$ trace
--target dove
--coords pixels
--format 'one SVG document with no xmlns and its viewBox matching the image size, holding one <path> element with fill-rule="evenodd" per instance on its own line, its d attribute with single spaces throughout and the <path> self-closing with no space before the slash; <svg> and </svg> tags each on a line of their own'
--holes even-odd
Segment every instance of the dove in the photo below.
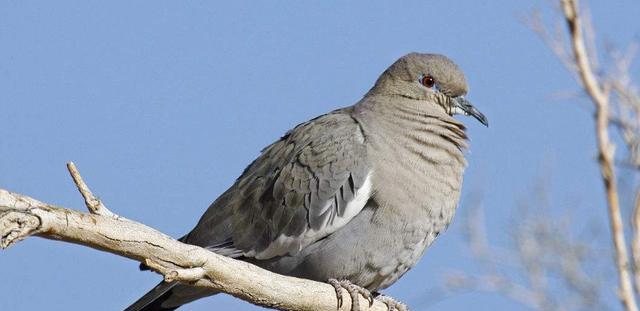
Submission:
<svg viewBox="0 0 640 311">
<path fill-rule="evenodd" d="M 248 262 L 279 274 L 325 282 L 334 286 L 340 304 L 343 287 L 354 299 L 353 310 L 359 310 L 357 295 L 363 295 L 371 301 L 375 295 L 392 309 L 403 310 L 407 307 L 388 296 L 378 296 L 379 291 L 390 286 L 417 263 L 427 248 L 450 225 L 458 204 L 466 162 L 465 156 L 468 142 L 465 125 L 452 117 L 459 114 L 471 116 L 488 127 L 487 118 L 465 98 L 468 88 L 464 74 L 456 64 L 445 56 L 437 54 L 411 53 L 400 58 L 381 74 L 371 89 L 354 105 L 336 110 L 297 125 L 274 143 L 266 147 L 231 186 L 210 205 L 193 230 L 179 240 L 202 247 L 219 254 Z M 125 310 L 173 310 L 186 303 L 216 293 L 209 290 L 175 282 L 169 283 L 162 282 Z"/>
</svg>

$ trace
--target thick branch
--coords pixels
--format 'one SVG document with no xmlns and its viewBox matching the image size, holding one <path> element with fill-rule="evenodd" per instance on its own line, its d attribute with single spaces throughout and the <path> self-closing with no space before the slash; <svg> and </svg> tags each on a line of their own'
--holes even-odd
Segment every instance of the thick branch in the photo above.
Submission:
<svg viewBox="0 0 640 311">
<path fill-rule="evenodd" d="M 581 18 L 578 9 L 577 0 L 561 0 L 562 8 L 571 37 L 571 43 L 579 77 L 587 94 L 591 97 L 595 107 L 596 120 L 595 127 L 597 140 L 599 165 L 605 188 L 612 234 L 616 256 L 616 264 L 619 276 L 619 297 L 627 311 L 638 311 L 637 305 L 632 287 L 632 282 L 629 270 L 629 258 L 625 241 L 622 218 L 620 210 L 614 165 L 614 147 L 610 140 L 608 131 L 609 119 L 609 97 L 603 85 L 599 83 L 591 65 L 585 44 Z"/>
<path fill-rule="evenodd" d="M 109 252 L 149 264 L 154 270 L 163 274 L 166 281 L 176 280 L 197 286 L 227 293 L 251 303 L 271 308 L 290 310 L 336 310 L 337 302 L 334 288 L 328 284 L 276 274 L 247 263 L 218 255 L 205 249 L 177 241 L 151 228 L 136 222 L 118 217 L 84 213 L 44 203 L 29 197 L 0 189 L 0 246 L 4 248 L 21 239 L 34 235 L 45 238 L 74 243 Z M 360 305 L 364 310 L 388 310 L 386 305 L 378 301 L 369 309 L 367 300 L 360 296 Z M 349 310 L 351 303 L 348 293 L 343 292 L 343 306 L 339 310 Z"/>
</svg>

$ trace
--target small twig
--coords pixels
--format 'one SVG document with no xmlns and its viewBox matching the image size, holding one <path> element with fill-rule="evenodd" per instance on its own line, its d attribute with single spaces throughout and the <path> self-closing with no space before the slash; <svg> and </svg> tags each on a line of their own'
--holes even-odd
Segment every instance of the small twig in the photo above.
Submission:
<svg viewBox="0 0 640 311">
<path fill-rule="evenodd" d="M 180 269 L 171 271 L 169 274 L 165 275 L 165 281 L 170 282 L 177 281 L 190 283 L 195 282 L 202 278 L 206 275 L 206 271 L 200 267 L 194 267 L 196 268 Z"/>
<path fill-rule="evenodd" d="M 465 290 L 473 290 L 497 293 L 535 310 L 546 311 L 603 310 L 598 291 L 599 286 L 590 261 L 592 248 L 591 241 L 585 242 L 574 239 L 570 224 L 570 218 L 558 218 L 550 213 L 549 195 L 544 182 L 534 187 L 532 201 L 523 201 L 514 216 L 510 229 L 510 239 L 515 247 L 504 250 L 496 247 L 489 239 L 478 199 L 464 200 L 471 211 L 465 218 L 465 238 L 473 258 L 480 266 L 481 272 L 467 273 L 460 272 L 448 278 L 441 291 L 447 294 L 455 294 Z"/>
<path fill-rule="evenodd" d="M 159 263 L 154 260 L 150 259 L 145 259 L 144 264 L 153 270 L 156 271 L 164 276 L 164 281 L 168 283 L 172 282 L 177 281 L 188 283 L 192 283 L 197 281 L 206 277 L 206 271 L 203 267 L 184 268 L 174 269 L 168 268 L 164 265 Z"/>
<path fill-rule="evenodd" d="M 68 170 L 77 188 L 83 197 L 87 208 L 91 214 L 93 214 L 118 218 L 118 216 L 110 211 L 91 191 L 84 181 L 79 172 L 77 168 L 73 162 L 68 162 L 67 165 Z"/>
<path fill-rule="evenodd" d="M 532 31 L 536 33 L 558 58 L 564 67 L 572 73 L 576 73 L 577 71 L 576 65 L 565 46 L 565 36 L 560 24 L 556 29 L 555 33 L 551 34 L 544 25 L 541 15 L 539 11 L 533 11 L 531 16 L 523 19 L 524 24 L 529 27 Z"/>
</svg>

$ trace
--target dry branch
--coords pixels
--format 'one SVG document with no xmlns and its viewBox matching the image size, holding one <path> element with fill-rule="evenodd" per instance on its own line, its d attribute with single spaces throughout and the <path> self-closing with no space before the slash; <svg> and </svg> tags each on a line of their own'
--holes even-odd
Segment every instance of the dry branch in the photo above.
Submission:
<svg viewBox="0 0 640 311">
<path fill-rule="evenodd" d="M 617 268 L 619 277 L 619 298 L 627 311 L 639 311 L 633 289 L 630 271 L 629 259 L 620 208 L 614 162 L 614 145 L 611 143 L 608 130 L 610 118 L 609 113 L 609 96 L 608 91 L 604 84 L 600 83 L 592 67 L 593 62 L 587 52 L 581 16 L 578 9 L 577 0 L 562 0 L 561 5 L 569 31 L 571 44 L 579 77 L 585 91 L 590 97 L 595 107 L 595 127 L 597 142 L 599 165 L 605 189 L 611 230 L 615 251 Z"/>
<path fill-rule="evenodd" d="M 548 191 L 544 183 L 536 184 L 532 188 L 531 198 L 520 202 L 509 227 L 509 241 L 514 247 L 504 248 L 492 244 L 486 230 L 481 199 L 470 197 L 466 206 L 469 214 L 463 217 L 464 237 L 475 262 L 480 265 L 483 272 L 473 274 L 457 271 L 446 276 L 444 290 L 449 293 L 459 293 L 472 290 L 499 294 L 533 310 L 550 311 L 591 310 L 605 310 L 598 292 L 599 285 L 598 278 L 594 273 L 592 240 L 584 241 L 576 238 L 570 227 L 570 218 L 551 214 L 548 199 Z"/>
<path fill-rule="evenodd" d="M 69 170 L 91 213 L 85 213 L 41 202 L 27 196 L 0 189 L 0 247 L 5 248 L 20 240 L 34 235 L 40 237 L 74 243 L 109 252 L 121 256 L 144 262 L 154 270 L 164 275 L 165 281 L 178 281 L 197 286 L 227 293 L 254 304 L 270 308 L 286 310 L 349 310 L 352 301 L 344 290 L 342 307 L 337 308 L 337 301 L 334 288 L 328 284 L 276 274 L 253 265 L 216 254 L 200 247 L 182 243 L 147 226 L 118 216 L 108 211 L 104 205 L 97 200 L 83 181 L 74 165 L 70 163 Z M 367 308 L 369 304 L 365 298 L 361 297 L 360 304 L 363 310 L 387 310 L 387 305 L 376 300 L 371 308 Z"/>
</svg>

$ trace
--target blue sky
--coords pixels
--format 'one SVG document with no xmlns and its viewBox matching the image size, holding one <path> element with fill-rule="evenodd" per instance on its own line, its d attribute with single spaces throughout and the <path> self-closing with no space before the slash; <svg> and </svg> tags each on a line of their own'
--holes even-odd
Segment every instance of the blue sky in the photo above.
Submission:
<svg viewBox="0 0 640 311">
<path fill-rule="evenodd" d="M 368 90 L 381 72 L 398 57 L 412 51 L 445 53 L 463 68 L 470 86 L 469 99 L 490 119 L 490 129 L 469 118 L 461 118 L 469 127 L 471 142 L 460 213 L 465 213 L 465 200 L 471 193 L 481 191 L 490 234 L 499 244 L 508 242 L 509 224 L 519 200 L 527 198 L 535 181 L 548 175 L 554 213 L 576 215 L 585 220 L 596 220 L 606 229 L 603 196 L 594 157 L 590 104 L 583 98 L 557 99 L 554 94 L 580 90 L 546 46 L 520 20 L 536 7 L 549 14 L 549 1 L 495 1 L 491 6 L 479 1 L 389 1 L 227 2 L 75 1 L 47 2 L 1 1 L 0 10 L 0 187 L 64 206 L 83 209 L 82 201 L 66 173 L 65 162 L 75 161 L 89 185 L 114 212 L 149 225 L 177 238 L 190 230 L 210 202 L 226 189 L 261 149 L 296 124 L 333 109 L 353 104 Z M 128 305 L 157 282 L 159 275 L 138 271 L 136 262 L 79 246 L 33 238 L 0 253 L 4 282 L 0 282 L 1 310 L 118 310 Z M 444 272 L 455 270 L 474 272 L 474 263 L 461 241 L 461 222 L 459 217 L 428 251 L 420 264 L 386 292 L 422 310 L 424 297 L 440 283 Z M 613 5 L 602 2 L 590 3 L 595 25 L 601 38 L 619 47 L 639 35 L 635 12 L 640 12 L 640 2 L 622 0 Z M 428 310 L 462 310 L 527 309 L 494 294 L 466 293 L 428 304 Z M 221 294 L 186 306 L 185 310 L 231 309 L 254 310 L 253 306 Z M 615 306 L 613 289 L 607 294 Z"/>
</svg>

